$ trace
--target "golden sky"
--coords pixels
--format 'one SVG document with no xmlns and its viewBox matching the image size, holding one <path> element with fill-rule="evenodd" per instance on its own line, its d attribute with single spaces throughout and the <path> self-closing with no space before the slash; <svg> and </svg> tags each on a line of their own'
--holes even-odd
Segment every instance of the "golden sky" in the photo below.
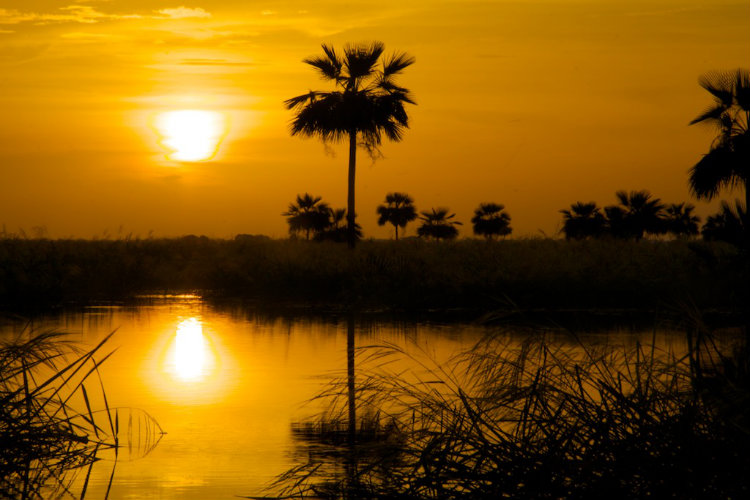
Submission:
<svg viewBox="0 0 750 500">
<path fill-rule="evenodd" d="M 411 126 L 401 143 L 384 145 L 384 158 L 373 163 L 360 151 L 356 207 L 366 236 L 389 237 L 392 231 L 376 226 L 375 208 L 390 190 L 410 192 L 420 210 L 447 205 L 465 225 L 461 234 L 469 235 L 471 213 L 480 202 L 502 202 L 511 216 L 515 235 L 555 234 L 561 226 L 559 210 L 578 200 L 611 204 L 616 190 L 648 189 L 667 203 L 689 200 L 686 172 L 710 146 L 713 130 L 686 124 L 710 104 L 710 96 L 696 84 L 703 72 L 747 67 L 750 56 L 750 3 L 745 0 L 453 0 L 310 1 L 198 0 L 185 3 L 162 0 L 3 0 L 0 7 L 0 219 L 10 233 L 44 227 L 48 236 L 172 236 L 192 233 L 226 238 L 239 233 L 288 234 L 282 213 L 298 193 L 311 192 L 338 207 L 345 207 L 347 154 L 344 146 L 325 147 L 320 141 L 289 136 L 291 113 L 283 108 L 283 100 L 313 89 L 330 89 L 301 59 L 321 53 L 319 45 L 381 40 L 389 51 L 406 51 L 418 61 L 401 76 L 400 83 L 411 89 L 419 105 L 410 108 Z M 213 111 L 223 124 L 218 151 L 212 159 L 198 162 L 175 160 L 158 130 L 168 111 Z M 696 202 L 703 216 L 716 206 Z M 187 122 L 182 115 L 172 115 L 172 122 Z"/>
</svg>

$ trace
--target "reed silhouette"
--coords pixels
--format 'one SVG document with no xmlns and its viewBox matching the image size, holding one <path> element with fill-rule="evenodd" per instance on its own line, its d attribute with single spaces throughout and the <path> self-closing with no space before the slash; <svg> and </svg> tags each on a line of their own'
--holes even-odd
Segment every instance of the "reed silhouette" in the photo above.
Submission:
<svg viewBox="0 0 750 500">
<path fill-rule="evenodd" d="M 386 204 L 378 206 L 376 210 L 378 215 L 378 225 L 382 226 L 389 222 L 394 227 L 395 235 L 395 241 L 399 239 L 398 227 L 405 228 L 407 224 L 417 218 L 417 214 L 412 197 L 405 193 L 395 192 L 387 194 L 385 200 Z"/>
<path fill-rule="evenodd" d="M 45 500 L 51 498 L 84 498 L 92 468 L 108 452 L 114 459 L 106 496 L 114 478 L 116 461 L 121 452 L 130 458 L 139 458 L 151 452 L 164 434 L 157 422 L 145 412 L 129 408 L 110 408 L 98 368 L 113 354 L 102 352 L 112 333 L 89 351 L 83 351 L 59 332 L 41 332 L 0 344 L 0 497 L 15 500 Z M 73 494 L 74 480 L 84 471 L 86 475 L 79 493 Z M 103 401 L 103 408 L 97 410 L 93 407 L 97 398 Z"/>
<path fill-rule="evenodd" d="M 502 330 L 445 363 L 437 362 L 423 351 L 412 354 L 395 345 L 370 346 L 359 351 L 361 374 L 358 380 L 358 410 L 367 415 L 360 426 L 371 429 L 371 439 L 360 442 L 353 455 L 334 441 L 320 440 L 318 451 L 278 478 L 271 491 L 283 498 L 474 499 L 495 498 L 537 499 L 664 498 L 742 498 L 747 492 L 746 472 L 750 466 L 748 418 L 750 414 L 750 366 L 746 343 L 720 349 L 712 336 L 695 325 L 689 328 L 687 355 L 680 355 L 654 347 L 655 341 L 629 349 L 610 346 L 564 345 L 549 340 L 544 333 L 527 332 L 525 341 L 513 344 Z M 308 426 L 307 441 L 316 430 L 320 438 L 336 426 L 329 424 L 347 403 L 342 379 L 333 379 L 320 395 L 332 404 L 316 426 Z M 399 368 L 398 359 L 408 359 L 412 369 Z M 357 462 L 343 471 L 342 464 Z"/>
<path fill-rule="evenodd" d="M 402 139 L 404 130 L 408 125 L 408 117 L 404 104 L 415 104 L 407 89 L 396 84 L 395 78 L 416 61 L 406 53 L 395 53 L 390 56 L 384 56 L 384 45 L 380 41 L 369 44 L 346 45 L 341 56 L 333 47 L 322 44 L 324 55 L 308 58 L 303 61 L 317 70 L 322 78 L 334 83 L 335 90 L 327 92 L 315 91 L 288 99 L 284 105 L 295 113 L 291 128 L 292 135 L 315 136 L 326 142 L 348 140 L 349 146 L 347 215 L 348 243 L 353 249 L 356 239 L 355 212 L 356 149 L 362 145 L 374 158 L 385 134 L 389 140 L 397 142 Z"/>
<path fill-rule="evenodd" d="M 461 222 L 452 220 L 456 214 L 449 214 L 449 208 L 432 208 L 431 211 L 423 211 L 419 217 L 422 223 L 417 230 L 418 237 L 429 238 L 436 240 L 450 240 L 455 239 L 458 235 L 458 229 L 455 227 L 463 224 Z"/>
<path fill-rule="evenodd" d="M 512 233 L 512 229 L 510 225 L 511 217 L 505 210 L 504 205 L 493 203 L 481 203 L 475 211 L 471 221 L 473 225 L 474 234 L 484 236 L 487 240 L 491 240 L 497 236 L 503 237 Z"/>
<path fill-rule="evenodd" d="M 731 72 L 716 72 L 703 75 L 699 80 L 700 85 L 713 96 L 713 103 L 700 115 L 691 121 L 690 124 L 705 123 L 715 127 L 718 131 L 707 153 L 689 170 L 689 185 L 692 192 L 698 199 L 714 199 L 722 189 L 743 186 L 745 190 L 745 208 L 750 207 L 750 189 L 748 185 L 750 174 L 750 130 L 748 126 L 750 121 L 750 73 L 745 69 L 738 69 Z M 745 244 L 750 248 L 750 234 L 744 233 Z"/>
</svg>

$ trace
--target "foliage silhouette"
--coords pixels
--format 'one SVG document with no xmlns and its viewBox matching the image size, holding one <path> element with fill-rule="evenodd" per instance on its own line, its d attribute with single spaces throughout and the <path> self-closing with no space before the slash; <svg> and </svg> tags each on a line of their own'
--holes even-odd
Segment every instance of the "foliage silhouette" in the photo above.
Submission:
<svg viewBox="0 0 750 500">
<path fill-rule="evenodd" d="M 327 203 L 322 202 L 322 198 L 318 196 L 314 197 L 307 193 L 303 195 L 297 195 L 296 202 L 289 205 L 288 211 L 281 214 L 287 218 L 290 234 L 295 235 L 304 231 L 306 241 L 310 239 L 310 235 L 323 231 L 329 225 L 330 209 Z"/>
<path fill-rule="evenodd" d="M 295 113 L 291 127 L 291 135 L 315 136 L 326 142 L 348 140 L 349 148 L 347 214 L 348 245 L 353 248 L 355 242 L 355 195 L 356 151 L 358 144 L 375 156 L 384 134 L 389 140 L 397 142 L 402 139 L 404 129 L 408 127 L 408 118 L 404 104 L 415 104 L 407 89 L 395 84 L 395 77 L 415 62 L 414 58 L 404 53 L 395 53 L 390 56 L 383 56 L 385 46 L 380 41 L 369 44 L 346 45 L 341 56 L 332 46 L 322 44 L 324 55 L 309 58 L 302 61 L 317 70 L 322 78 L 334 82 L 335 90 L 327 92 L 313 91 L 286 100 L 284 105 Z"/>
<path fill-rule="evenodd" d="M 664 231 L 677 237 L 689 237 L 697 235 L 699 231 L 699 225 L 701 221 L 700 217 L 693 214 L 694 204 L 684 203 L 673 204 L 667 205 L 664 210 L 663 223 Z"/>
<path fill-rule="evenodd" d="M 626 192 L 617 190 L 616 195 L 619 201 L 619 205 L 605 207 L 608 229 L 612 235 L 618 237 L 633 238 L 637 241 L 641 240 L 645 234 L 663 234 L 663 222 L 661 217 L 664 207 L 659 198 L 653 198 L 647 190 Z"/>
<path fill-rule="evenodd" d="M 395 240 L 399 239 L 398 227 L 405 228 L 407 224 L 417 218 L 416 208 L 413 204 L 413 199 L 407 193 L 394 192 L 387 194 L 385 200 L 386 204 L 377 206 L 378 221 L 378 225 L 382 226 L 388 223 L 394 225 L 395 235 Z"/>
<path fill-rule="evenodd" d="M 359 350 L 358 410 L 371 414 L 369 428 L 381 431 L 350 452 L 331 442 L 326 452 L 308 453 L 307 460 L 281 475 L 270 490 L 281 498 L 460 499 L 512 498 L 516 499 L 687 498 L 743 498 L 747 490 L 746 472 L 750 466 L 750 429 L 748 425 L 750 368 L 746 343 L 731 353 L 721 352 L 708 334 L 691 325 L 686 356 L 657 348 L 654 341 L 631 348 L 559 343 L 544 332 L 524 332 L 524 341 L 513 341 L 513 332 L 499 331 L 443 363 L 421 350 L 414 354 L 394 344 L 368 346 Z M 346 413 L 346 377 L 337 377 L 326 386 L 318 397 L 330 401 L 330 407 L 321 417 L 319 430 Z M 405 358 L 412 369 L 403 369 Z"/>
<path fill-rule="evenodd" d="M 449 215 L 449 209 L 445 208 L 432 208 L 431 212 L 423 211 L 419 217 L 423 224 L 417 230 L 418 237 L 431 238 L 438 240 L 448 240 L 455 239 L 458 235 L 457 225 L 461 225 L 463 223 L 451 220 L 455 217 L 455 213 Z"/>
<path fill-rule="evenodd" d="M 572 203 L 570 210 L 565 209 L 560 211 L 563 215 L 564 221 L 562 231 L 564 232 L 566 239 L 582 239 L 601 236 L 605 228 L 606 220 L 600 209 L 595 202 L 585 203 L 581 202 Z"/>
<path fill-rule="evenodd" d="M 82 471 L 88 471 L 79 496 L 83 499 L 93 465 L 104 457 L 115 459 L 124 456 L 130 459 L 143 457 L 152 451 L 163 435 L 160 425 L 147 413 L 137 409 L 109 407 L 98 369 L 112 353 L 101 353 L 111 334 L 90 350 L 84 352 L 59 332 L 33 333 L 0 343 L 0 497 L 15 500 L 41 500 L 49 498 L 75 498 L 72 488 L 75 479 Z M 103 409 L 94 409 L 95 396 L 103 401 Z M 108 491 L 114 476 L 113 466 Z M 124 422 L 121 430 L 120 419 Z"/>
<path fill-rule="evenodd" d="M 493 203 L 481 203 L 475 211 L 471 221 L 473 225 L 473 230 L 476 235 L 484 236 L 486 239 L 491 240 L 496 236 L 505 236 L 512 233 L 512 229 L 510 225 L 511 217 L 505 210 L 504 205 Z"/>
<path fill-rule="evenodd" d="M 743 245 L 743 238 L 748 230 L 747 223 L 747 210 L 739 200 L 735 200 L 734 207 L 725 201 L 721 201 L 720 211 L 716 214 L 708 217 L 700 232 L 704 239 L 710 241 L 722 241 L 730 243 L 739 247 Z"/>
<path fill-rule="evenodd" d="M 345 223 L 346 219 L 346 209 L 336 209 L 328 208 L 327 221 L 324 228 L 316 231 L 314 238 L 317 241 L 323 241 L 346 242 L 348 234 L 348 229 Z M 355 222 L 355 236 L 357 240 L 362 238 L 361 226 Z"/>
<path fill-rule="evenodd" d="M 699 84 L 715 98 L 713 104 L 689 124 L 705 123 L 715 126 L 718 130 L 718 134 L 714 139 L 708 152 L 689 170 L 689 187 L 698 199 L 713 199 L 721 189 L 742 185 L 745 189 L 745 207 L 750 206 L 750 191 L 748 187 L 748 178 L 750 174 L 750 132 L 748 125 L 750 118 L 750 73 L 744 69 L 738 69 L 732 72 L 723 73 L 719 72 L 706 74 L 700 78 Z M 750 244 L 750 235 L 746 235 L 748 242 Z"/>
</svg>

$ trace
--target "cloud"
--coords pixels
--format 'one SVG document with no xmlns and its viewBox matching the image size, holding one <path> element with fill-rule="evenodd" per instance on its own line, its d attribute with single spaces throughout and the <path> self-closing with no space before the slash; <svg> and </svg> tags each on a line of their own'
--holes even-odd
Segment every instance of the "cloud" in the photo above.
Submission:
<svg viewBox="0 0 750 500">
<path fill-rule="evenodd" d="M 125 15 L 105 13 L 97 10 L 93 7 L 86 5 L 70 5 L 57 9 L 63 13 L 46 13 L 24 12 L 16 10 L 0 9 L 0 24 L 18 24 L 28 22 L 36 24 L 47 24 L 71 22 L 85 24 L 93 24 L 105 20 L 130 19 L 137 19 L 142 17 L 136 14 L 127 14 Z"/>
<path fill-rule="evenodd" d="M 197 58 L 189 58 L 187 59 L 182 59 L 179 64 L 183 65 L 198 66 L 254 66 L 254 63 L 244 62 L 234 62 L 223 59 Z"/>
<path fill-rule="evenodd" d="M 183 6 L 173 8 L 169 8 L 158 10 L 157 13 L 168 18 L 173 19 L 200 18 L 207 18 L 211 17 L 211 14 L 202 8 L 191 8 Z"/>
</svg>

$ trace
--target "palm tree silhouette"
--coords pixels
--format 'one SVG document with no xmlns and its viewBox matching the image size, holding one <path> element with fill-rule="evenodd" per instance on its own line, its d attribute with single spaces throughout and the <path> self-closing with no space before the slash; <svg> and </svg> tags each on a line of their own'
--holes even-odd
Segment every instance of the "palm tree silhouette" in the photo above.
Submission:
<svg viewBox="0 0 750 500">
<path fill-rule="evenodd" d="M 416 209 L 413 204 L 413 199 L 406 193 L 395 192 L 393 193 L 388 193 L 385 198 L 386 204 L 377 206 L 377 213 L 379 217 L 377 222 L 381 227 L 387 223 L 393 224 L 395 231 L 395 241 L 399 240 L 398 231 L 399 227 L 405 228 L 408 223 L 416 219 L 417 215 Z"/>
<path fill-rule="evenodd" d="M 510 223 L 511 218 L 509 214 L 503 210 L 506 208 L 502 204 L 490 203 L 481 203 L 475 211 L 472 220 L 474 234 L 484 236 L 487 240 L 492 240 L 494 236 L 505 236 L 512 233 L 512 229 Z"/>
<path fill-rule="evenodd" d="M 750 119 L 750 73 L 744 69 L 738 69 L 732 72 L 722 73 L 710 73 L 701 77 L 698 83 L 712 95 L 715 102 L 706 110 L 689 124 L 706 123 L 718 127 L 718 135 L 714 138 L 709 151 L 689 170 L 689 185 L 692 192 L 698 199 L 713 199 L 722 188 L 743 185 L 745 189 L 745 207 L 750 206 L 750 189 L 747 184 L 750 173 L 750 133 L 748 126 Z"/>
<path fill-rule="evenodd" d="M 450 220 L 455 217 L 455 213 L 448 215 L 449 209 L 445 208 L 432 208 L 431 212 L 423 211 L 419 217 L 423 222 L 421 226 L 416 230 L 419 237 L 434 238 L 435 240 L 448 239 L 455 239 L 458 235 L 457 225 L 462 225 L 461 222 Z"/>
<path fill-rule="evenodd" d="M 679 237 L 687 237 L 697 235 L 700 222 L 700 217 L 692 213 L 696 206 L 685 202 L 677 204 L 671 204 L 665 207 L 664 211 L 663 222 L 665 231 Z"/>
<path fill-rule="evenodd" d="M 347 241 L 347 228 L 345 224 L 346 216 L 346 209 L 334 209 L 328 208 L 327 223 L 325 228 L 315 234 L 314 239 L 320 241 L 329 240 L 327 241 L 343 242 Z M 358 240 L 362 238 L 361 226 L 355 222 L 355 236 Z"/>
<path fill-rule="evenodd" d="M 724 241 L 741 247 L 743 241 L 743 237 L 749 229 L 747 223 L 748 211 L 739 200 L 735 200 L 734 206 L 730 205 L 727 201 L 721 201 L 720 210 L 717 214 L 708 217 L 706 222 L 703 226 L 701 232 L 704 239 L 711 241 Z"/>
<path fill-rule="evenodd" d="M 305 238 L 309 241 L 311 232 L 316 233 L 325 229 L 328 224 L 330 208 L 327 203 L 323 202 L 321 197 L 317 196 L 311 196 L 308 192 L 303 195 L 297 195 L 296 199 L 296 203 L 291 203 L 287 211 L 281 214 L 287 218 L 290 234 L 295 235 L 300 232 L 305 232 Z"/>
<path fill-rule="evenodd" d="M 577 202 L 571 205 L 570 210 L 564 209 L 559 212 L 563 214 L 564 221 L 562 231 L 564 232 L 566 239 L 584 239 L 588 237 L 598 237 L 603 233 L 605 226 L 606 220 L 600 209 L 595 202 L 584 203 L 582 202 Z"/>
<path fill-rule="evenodd" d="M 647 190 L 629 192 L 617 190 L 616 195 L 619 201 L 619 205 L 607 207 L 605 209 L 609 225 L 613 235 L 618 236 L 633 237 L 637 241 L 643 238 L 645 233 L 654 234 L 659 234 L 663 232 L 662 214 L 664 206 L 659 198 L 653 198 Z"/>
<path fill-rule="evenodd" d="M 408 127 L 408 118 L 404 104 L 415 104 L 406 89 L 395 84 L 395 77 L 414 62 L 414 58 L 404 53 L 395 53 L 379 62 L 384 51 L 384 43 L 374 42 L 370 44 L 346 45 L 341 56 L 332 47 L 322 44 L 324 55 L 306 59 L 302 62 L 314 67 L 324 79 L 334 82 L 335 90 L 329 92 L 312 91 L 285 101 L 286 108 L 295 112 L 291 127 L 291 135 L 316 136 L 326 142 L 337 142 L 348 139 L 349 147 L 347 221 L 347 240 L 350 247 L 354 246 L 356 237 L 355 218 L 355 191 L 356 151 L 358 143 L 375 156 L 384 134 L 390 140 L 397 142 L 402 139 L 404 129 Z"/>
</svg>

